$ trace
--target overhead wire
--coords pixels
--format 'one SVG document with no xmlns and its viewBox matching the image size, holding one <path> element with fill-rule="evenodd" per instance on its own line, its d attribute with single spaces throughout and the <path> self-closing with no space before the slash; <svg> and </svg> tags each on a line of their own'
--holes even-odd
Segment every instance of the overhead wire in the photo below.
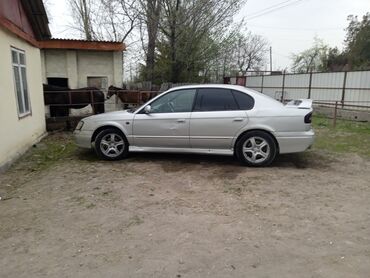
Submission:
<svg viewBox="0 0 370 278">
<path fill-rule="evenodd" d="M 346 28 L 344 27 L 330 27 L 324 28 L 326 27 L 310 28 L 303 28 L 285 27 L 266 26 L 255 25 L 251 24 L 253 25 L 249 25 L 249 26 L 257 28 L 265 29 L 284 30 L 289 30 L 308 31 L 321 31 L 325 30 L 330 31 L 344 30 Z"/>
<path fill-rule="evenodd" d="M 262 12 L 266 11 L 279 6 L 283 4 L 285 4 L 289 2 L 293 1 L 295 0 L 285 0 L 285 1 L 275 4 L 266 8 L 264 8 L 249 15 L 249 17 L 251 17 L 261 13 Z"/>
<path fill-rule="evenodd" d="M 252 20 L 259 17 L 266 15 L 270 13 L 275 12 L 282 9 L 296 4 L 305 0 L 297 0 L 295 1 L 285 1 L 280 3 L 280 5 L 274 8 L 272 8 L 273 6 L 269 7 L 271 8 L 266 8 L 258 12 L 257 12 L 246 18 L 247 21 Z M 281 4 L 285 3 L 287 4 L 283 5 Z M 279 4 L 274 5 L 275 6 Z M 267 11 L 264 11 L 265 10 Z"/>
</svg>

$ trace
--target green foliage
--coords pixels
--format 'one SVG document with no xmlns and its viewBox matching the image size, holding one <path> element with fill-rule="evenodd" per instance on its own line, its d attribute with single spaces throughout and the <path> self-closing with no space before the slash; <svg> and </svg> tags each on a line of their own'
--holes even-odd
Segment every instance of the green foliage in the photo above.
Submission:
<svg viewBox="0 0 370 278">
<path fill-rule="evenodd" d="M 363 17 L 362 21 L 359 21 L 357 16 L 350 16 L 348 18 L 350 22 L 347 28 L 347 34 L 345 42 L 346 44 L 346 52 L 351 64 L 353 69 L 357 70 L 370 69 L 370 13 L 368 13 Z"/>
<path fill-rule="evenodd" d="M 329 47 L 325 45 L 323 41 L 318 38 L 314 38 L 314 43 L 312 47 L 298 54 L 293 54 L 293 61 L 292 70 L 297 73 L 307 73 L 313 71 L 323 71 L 327 68 L 324 62 L 328 57 Z"/>
<path fill-rule="evenodd" d="M 305 73 L 312 71 L 332 71 L 355 70 L 366 70 L 370 69 L 370 13 L 367 13 L 360 22 L 357 16 L 348 16 L 349 24 L 346 30 L 347 32 L 345 42 L 346 48 L 342 51 L 338 50 L 338 48 L 330 48 L 323 44 L 322 40 L 315 39 L 313 47 L 293 56 L 293 64 L 292 68 L 294 72 Z"/>
<path fill-rule="evenodd" d="M 329 48 L 328 55 L 323 59 L 322 63 L 325 71 L 339 71 L 348 70 L 348 63 L 349 61 L 347 56 L 345 52 L 340 52 L 337 47 L 333 48 Z"/>
</svg>

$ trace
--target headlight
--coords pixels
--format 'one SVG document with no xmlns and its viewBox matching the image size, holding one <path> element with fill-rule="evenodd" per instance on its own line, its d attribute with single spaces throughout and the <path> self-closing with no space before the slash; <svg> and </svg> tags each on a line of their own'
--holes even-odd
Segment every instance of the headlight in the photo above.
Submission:
<svg viewBox="0 0 370 278">
<path fill-rule="evenodd" d="M 77 125 L 75 129 L 77 130 L 81 130 L 84 124 L 83 120 L 82 122 L 81 120 Z"/>
</svg>

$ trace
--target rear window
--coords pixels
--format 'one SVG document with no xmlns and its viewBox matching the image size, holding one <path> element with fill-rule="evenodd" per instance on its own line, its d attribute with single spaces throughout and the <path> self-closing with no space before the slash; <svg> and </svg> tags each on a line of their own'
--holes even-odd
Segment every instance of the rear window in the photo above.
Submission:
<svg viewBox="0 0 370 278">
<path fill-rule="evenodd" d="M 240 110 L 251 110 L 254 106 L 254 99 L 250 96 L 248 94 L 233 90 L 232 92 L 236 101 L 238 105 Z"/>
</svg>

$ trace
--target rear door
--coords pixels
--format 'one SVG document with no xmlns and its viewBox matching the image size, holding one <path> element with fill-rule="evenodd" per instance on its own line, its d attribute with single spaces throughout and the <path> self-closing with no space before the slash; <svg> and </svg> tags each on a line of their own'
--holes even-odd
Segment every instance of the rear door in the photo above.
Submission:
<svg viewBox="0 0 370 278">
<path fill-rule="evenodd" d="M 240 110 L 239 106 L 234 95 L 230 89 L 216 88 L 201 88 L 198 89 L 194 107 L 190 121 L 190 144 L 192 148 L 221 149 L 230 149 L 231 147 L 232 141 L 240 129 L 246 125 L 248 121 L 246 110 Z"/>
</svg>

